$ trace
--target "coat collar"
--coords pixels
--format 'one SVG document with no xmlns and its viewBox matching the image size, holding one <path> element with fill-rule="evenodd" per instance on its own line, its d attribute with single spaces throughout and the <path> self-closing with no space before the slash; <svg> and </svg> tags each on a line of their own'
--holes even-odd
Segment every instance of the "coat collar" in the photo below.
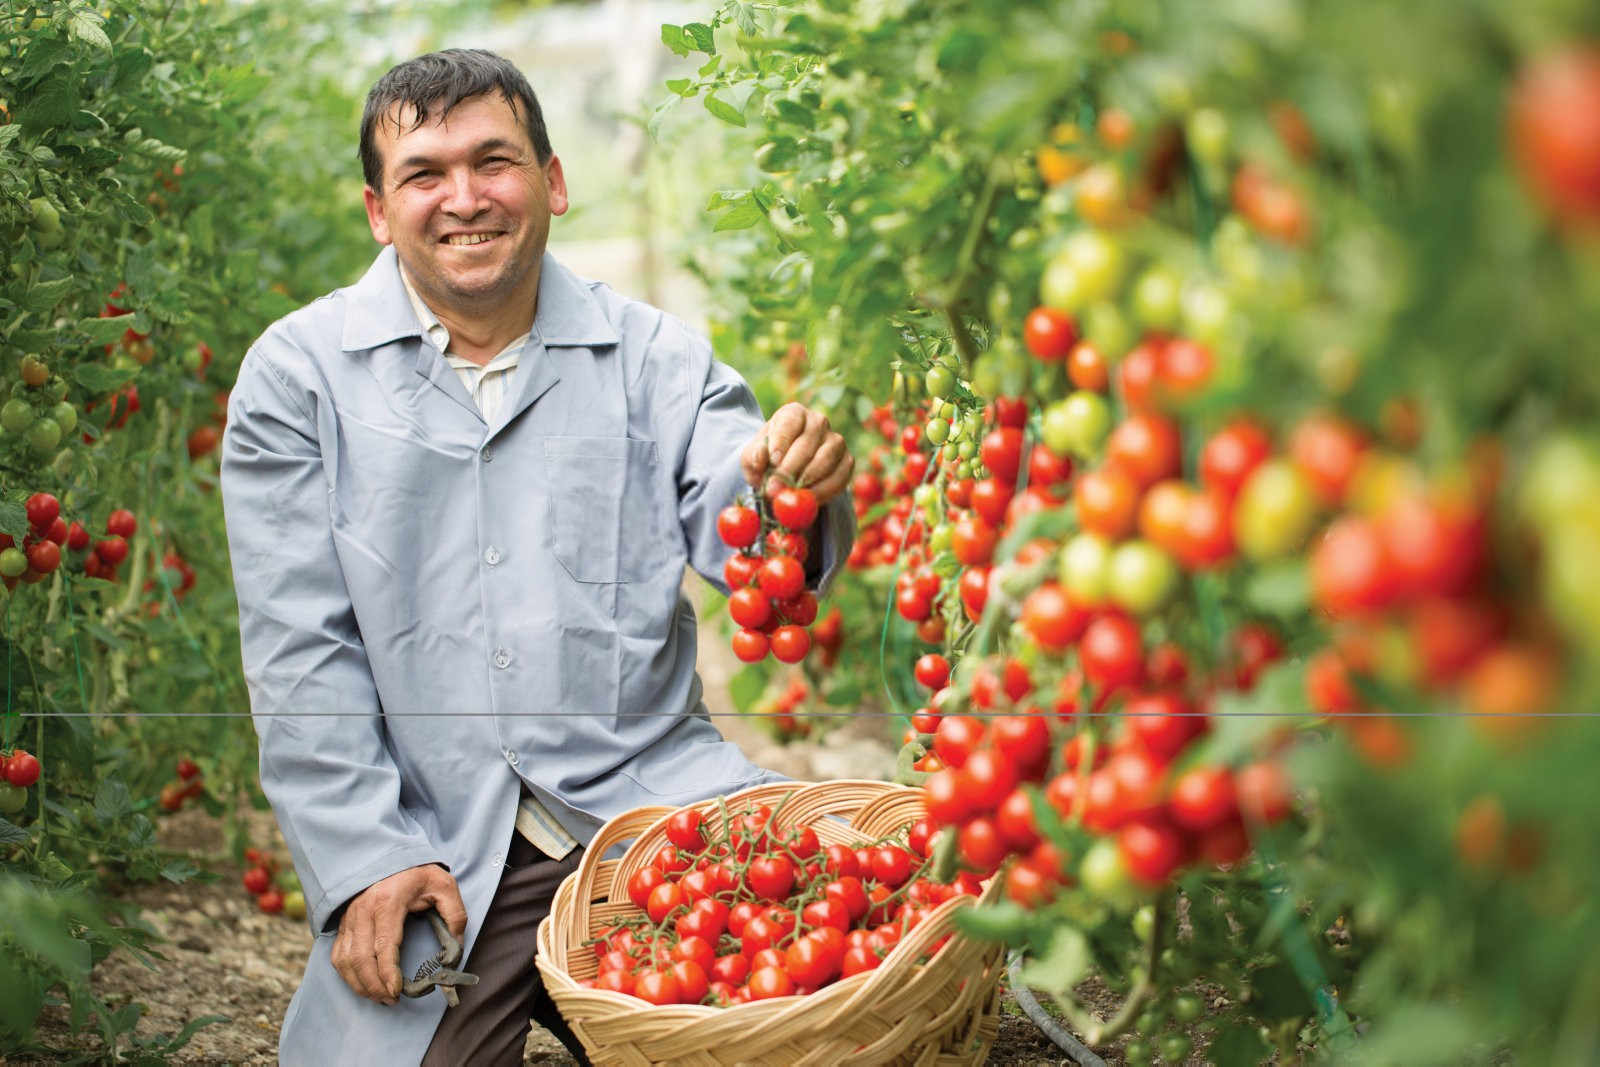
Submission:
<svg viewBox="0 0 1600 1067">
<path fill-rule="evenodd" d="M 404 288 L 394 247 L 385 246 L 364 276 L 346 291 L 346 314 L 341 346 L 347 352 L 366 350 L 406 337 L 421 337 L 424 332 Z M 538 302 L 532 335 L 547 347 L 615 346 L 621 340 L 587 285 L 546 251 L 542 261 Z"/>
</svg>

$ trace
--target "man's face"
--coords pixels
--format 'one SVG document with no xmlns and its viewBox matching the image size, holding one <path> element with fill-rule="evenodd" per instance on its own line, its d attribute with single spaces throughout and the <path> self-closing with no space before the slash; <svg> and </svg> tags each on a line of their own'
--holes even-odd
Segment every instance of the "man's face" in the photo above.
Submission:
<svg viewBox="0 0 1600 1067">
<path fill-rule="evenodd" d="M 381 244 L 393 244 L 416 288 L 434 310 L 469 311 L 496 304 L 533 282 L 546 245 L 551 216 L 565 213 L 568 203 L 563 174 L 556 156 L 541 167 L 524 128 L 510 104 L 496 93 L 463 100 L 443 122 L 435 116 L 412 130 L 413 112 L 397 113 L 403 133 L 388 119 L 379 123 L 374 136 L 384 166 L 380 189 L 366 188 L 364 198 L 373 235 Z"/>
</svg>

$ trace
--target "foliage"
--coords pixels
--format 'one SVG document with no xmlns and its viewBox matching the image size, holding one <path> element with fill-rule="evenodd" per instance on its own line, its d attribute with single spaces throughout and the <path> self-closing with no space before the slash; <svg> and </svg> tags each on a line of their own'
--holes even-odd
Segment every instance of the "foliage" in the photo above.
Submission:
<svg viewBox="0 0 1600 1067">
<path fill-rule="evenodd" d="M 997 550 L 987 612 L 962 610 L 949 531 L 966 513 L 950 492 L 987 472 L 980 448 L 998 396 L 1028 399 L 1027 438 L 1094 466 L 1105 458 L 1105 428 L 1084 442 L 1051 430 L 1070 383 L 1064 355 L 1029 347 L 1023 325 L 1035 303 L 1066 315 L 1115 376 L 1107 427 L 1147 405 L 1129 392 L 1126 371 L 1177 335 L 1206 349 L 1204 382 L 1154 404 L 1183 428 L 1182 473 L 1196 477 L 1201 444 L 1241 412 L 1283 437 L 1327 411 L 1358 431 L 1362 477 L 1273 521 L 1230 520 L 1247 557 L 1219 568 L 1185 567 L 1169 602 L 1142 615 L 1144 639 L 1177 641 L 1223 717 L 1180 766 L 1247 763 L 1291 737 L 1302 812 L 1288 823 L 1254 833 L 1255 856 L 1225 872 L 1194 866 L 1145 905 L 1067 888 L 1048 905 L 1002 913 L 984 929 L 1031 945 L 1036 983 L 1063 996 L 1090 969 L 1131 996 L 1125 1025 L 1154 1040 L 1164 1007 L 1199 977 L 1229 996 L 1210 1048 L 1220 1063 L 1291 1054 L 1308 1037 L 1334 1057 L 1353 1039 L 1345 1008 L 1368 1024 L 1362 1062 L 1486 1061 L 1508 1046 L 1538 1062 L 1593 1059 L 1594 917 L 1579 888 L 1592 883 L 1594 719 L 1542 720 L 1595 707 L 1598 449 L 1591 436 L 1600 391 L 1589 328 L 1600 305 L 1593 181 L 1583 208 L 1527 127 L 1583 108 L 1537 110 L 1531 72 L 1553 51 L 1595 39 L 1594 11 L 1562 0 L 1529 4 L 1082 3 L 799 0 L 781 4 L 724 3 L 704 22 L 662 28 L 667 47 L 705 60 L 696 77 L 673 82 L 662 112 L 700 102 L 751 160 L 740 185 L 713 193 L 698 268 L 726 312 L 714 336 L 721 355 L 825 407 L 837 423 L 855 426 L 861 464 L 890 487 L 881 503 L 857 504 L 865 529 L 899 522 L 859 573 L 881 595 L 924 568 L 940 578 L 938 644 L 956 668 L 933 713 L 968 710 L 983 672 L 1014 656 L 1043 693 L 1081 666 L 1076 651 L 1044 648 L 1015 616 L 1083 520 L 1070 502 L 1043 498 Z M 1471 542 L 1490 554 L 1465 602 L 1492 608 L 1495 645 L 1444 676 L 1431 673 L 1432 603 L 1379 589 L 1355 612 L 1328 590 L 1351 557 L 1308 535 L 1329 520 L 1388 523 L 1404 499 L 1467 501 L 1484 524 Z M 1217 694 L 1242 623 L 1269 618 L 1291 654 L 1247 692 Z M 1035 799 L 1039 825 L 1076 866 L 1094 837 Z M 1336 712 L 1318 701 L 1314 668 L 1340 658 L 1355 692 Z M 1115 739 L 1120 694 L 1104 717 L 1055 727 Z M 879 601 L 845 622 L 851 633 L 878 633 Z M 1049 542 L 1029 567 L 1000 566 L 1040 534 Z"/>
</svg>

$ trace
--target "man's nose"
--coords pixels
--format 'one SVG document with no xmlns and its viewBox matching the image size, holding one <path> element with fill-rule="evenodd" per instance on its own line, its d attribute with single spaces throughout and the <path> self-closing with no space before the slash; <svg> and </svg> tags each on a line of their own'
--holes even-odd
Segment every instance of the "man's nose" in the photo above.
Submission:
<svg viewBox="0 0 1600 1067">
<path fill-rule="evenodd" d="M 470 167 L 449 171 L 446 182 L 445 194 L 440 205 L 442 210 L 459 218 L 471 219 L 488 207 L 476 176 Z"/>
</svg>

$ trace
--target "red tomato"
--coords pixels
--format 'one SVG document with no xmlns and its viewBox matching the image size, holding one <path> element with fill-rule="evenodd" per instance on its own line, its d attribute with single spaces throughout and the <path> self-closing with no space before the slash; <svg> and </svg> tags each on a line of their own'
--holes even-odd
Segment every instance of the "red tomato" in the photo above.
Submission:
<svg viewBox="0 0 1600 1067">
<path fill-rule="evenodd" d="M 772 617 L 771 602 L 767 594 L 760 589 L 748 585 L 733 591 L 728 600 L 729 615 L 743 628 L 759 631 Z"/>
<path fill-rule="evenodd" d="M 1411 607 L 1408 630 L 1411 646 L 1419 661 L 1424 677 L 1433 685 L 1445 685 L 1457 679 L 1505 634 L 1507 623 L 1506 610 L 1493 604 L 1476 600 L 1427 598 Z"/>
<path fill-rule="evenodd" d="M 108 516 L 106 524 L 106 533 L 117 537 L 128 538 L 133 537 L 137 529 L 137 522 L 132 512 L 126 509 L 116 509 Z"/>
<path fill-rule="evenodd" d="M 963 863 L 977 871 L 986 872 L 994 870 L 1005 858 L 1009 851 L 1008 845 L 999 832 L 994 819 L 987 816 L 979 816 L 970 820 L 959 829 L 957 840 L 957 848 Z"/>
<path fill-rule="evenodd" d="M 1572 222 L 1600 218 L 1600 47 L 1580 42 L 1535 60 L 1520 73 L 1510 99 L 1509 130 L 1511 145 L 1523 176 L 1550 210 Z"/>
<path fill-rule="evenodd" d="M 1090 622 L 1091 612 L 1087 609 L 1076 605 L 1058 583 L 1049 580 L 1030 592 L 1023 602 L 1020 618 L 1022 626 L 1038 645 L 1050 651 L 1062 651 L 1079 639 Z"/>
<path fill-rule="evenodd" d="M 74 551 L 81 551 L 89 547 L 90 536 L 85 528 L 77 520 L 69 524 L 65 546 Z"/>
<path fill-rule="evenodd" d="M 659 868 L 652 866 L 644 866 L 637 871 L 628 879 L 627 890 L 630 901 L 641 910 L 645 910 L 653 890 L 666 881 L 665 873 Z"/>
<path fill-rule="evenodd" d="M 26 518 L 31 528 L 36 532 L 42 533 L 50 527 L 59 516 L 60 508 L 58 497 L 46 492 L 36 492 L 27 498 L 25 505 Z"/>
<path fill-rule="evenodd" d="M 778 901 L 784 899 L 793 888 L 795 880 L 795 865 L 785 856 L 765 856 L 753 860 L 746 874 L 746 883 L 750 890 L 763 900 Z"/>
<path fill-rule="evenodd" d="M 994 826 L 1003 841 L 1014 851 L 1023 852 L 1031 849 L 1041 840 L 1036 824 L 1031 797 L 1025 789 L 1017 788 L 1005 797 L 995 811 Z"/>
<path fill-rule="evenodd" d="M 994 479 L 1013 486 L 1020 468 L 1023 434 L 1021 430 L 1013 427 L 1000 427 L 987 434 L 980 445 L 980 458 Z"/>
<path fill-rule="evenodd" d="M 1167 823 L 1140 821 L 1125 826 L 1118 832 L 1117 843 L 1119 852 L 1125 865 L 1134 879 L 1148 886 L 1160 886 L 1176 871 L 1182 860 L 1184 849 L 1182 835 Z"/>
<path fill-rule="evenodd" d="M 766 967 L 752 973 L 749 979 L 748 986 L 752 1000 L 762 1000 L 791 995 L 795 992 L 795 985 L 789 975 L 780 967 Z"/>
<path fill-rule="evenodd" d="M 983 566 L 989 564 L 999 538 L 999 532 L 980 516 L 975 514 L 967 514 L 958 519 L 951 525 L 951 549 L 958 561 L 967 566 Z"/>
<path fill-rule="evenodd" d="M 998 528 L 1004 525 L 1007 509 L 1014 493 L 1014 485 L 1008 482 L 1003 482 L 994 476 L 977 481 L 973 488 L 971 496 L 971 506 L 990 526 Z"/>
<path fill-rule="evenodd" d="M 772 497 L 771 505 L 774 516 L 781 525 L 790 531 L 805 531 L 815 522 L 819 509 L 818 502 L 813 491 L 802 487 L 785 487 Z"/>
<path fill-rule="evenodd" d="M 681 938 L 679 942 L 671 951 L 671 958 L 675 961 L 690 961 L 696 963 L 704 970 L 708 971 L 714 964 L 716 957 L 714 946 L 710 940 L 697 936 Z"/>
<path fill-rule="evenodd" d="M 1143 654 L 1142 641 L 1137 624 L 1122 615 L 1108 614 L 1095 619 L 1084 631 L 1079 643 L 1079 657 L 1084 674 L 1093 685 L 1106 689 L 1137 683 L 1143 672 Z"/>
<path fill-rule="evenodd" d="M 950 672 L 950 664 L 944 656 L 936 653 L 928 653 L 918 659 L 914 667 L 914 674 L 918 682 L 930 690 L 940 690 L 948 684 Z"/>
<path fill-rule="evenodd" d="M 795 598 L 779 602 L 776 606 L 778 614 L 788 623 L 804 627 L 810 626 L 817 618 L 819 607 L 816 595 L 807 589 Z M 815 635 L 820 642 L 820 634 Z"/>
<path fill-rule="evenodd" d="M 267 891 L 271 884 L 271 875 L 265 867 L 258 866 L 248 869 L 244 874 L 242 880 L 244 888 L 253 895 L 259 895 Z"/>
<path fill-rule="evenodd" d="M 1483 517 L 1473 508 L 1411 495 L 1396 501 L 1377 521 L 1385 552 L 1400 589 L 1410 596 L 1436 595 L 1447 596 L 1467 592 L 1481 572 L 1487 556 Z"/>
<path fill-rule="evenodd" d="M 739 952 L 716 957 L 710 968 L 710 975 L 714 980 L 737 985 L 743 983 L 750 973 L 750 959 Z"/>
<path fill-rule="evenodd" d="M 771 556 L 787 555 L 801 561 L 807 560 L 809 553 L 809 542 L 803 534 L 779 529 L 775 529 L 769 532 L 765 540 L 766 555 Z"/>
<path fill-rule="evenodd" d="M 43 540 L 30 545 L 26 551 L 29 568 L 35 573 L 46 574 L 53 572 L 59 565 L 61 557 L 60 549 L 57 544 L 48 540 Z"/>
<path fill-rule="evenodd" d="M 828 845 L 823 853 L 825 869 L 836 877 L 853 876 L 861 873 L 853 850 L 842 844 Z"/>
<path fill-rule="evenodd" d="M 948 767 L 961 768 L 984 740 L 985 728 L 982 722 L 973 716 L 952 715 L 943 717 L 935 734 L 934 750 Z"/>
<path fill-rule="evenodd" d="M 1219 866 L 1232 866 L 1249 854 L 1250 846 L 1248 834 L 1242 822 L 1235 818 L 1203 832 L 1198 841 L 1198 854 L 1208 863 Z"/>
<path fill-rule="evenodd" d="M 1183 338 L 1173 338 L 1162 347 L 1158 357 L 1158 374 L 1167 396 L 1181 402 L 1199 395 L 1209 383 L 1215 367 L 1215 361 L 1209 349 L 1194 341 Z"/>
<path fill-rule="evenodd" d="M 1028 414 L 1028 404 L 1025 397 L 1016 397 L 998 396 L 993 403 L 994 421 L 1000 426 L 1020 429 L 1026 426 Z"/>
<path fill-rule="evenodd" d="M 670 842 L 680 848 L 690 851 L 699 851 L 705 846 L 704 825 L 704 816 L 699 810 L 692 808 L 682 808 L 670 816 L 665 827 L 665 834 Z"/>
<path fill-rule="evenodd" d="M 1146 672 L 1149 681 L 1156 686 L 1167 687 L 1181 686 L 1189 678 L 1189 667 L 1187 654 L 1176 643 L 1168 641 L 1156 646 L 1147 657 Z"/>
<path fill-rule="evenodd" d="M 1177 424 L 1168 417 L 1152 412 L 1135 412 L 1113 429 L 1106 443 L 1106 465 L 1119 467 L 1133 479 L 1138 489 L 1142 490 L 1164 479 L 1179 477 L 1182 467 L 1181 441 Z"/>
<path fill-rule="evenodd" d="M 737 590 L 750 585 L 755 579 L 761 560 L 757 557 L 735 554 L 729 558 L 724 567 L 724 580 L 731 590 Z"/>
<path fill-rule="evenodd" d="M 1261 672 L 1282 658 L 1285 650 L 1283 642 L 1275 630 L 1263 623 L 1246 623 L 1238 628 L 1232 636 L 1233 683 L 1236 688 L 1247 691 L 1253 687 Z"/>
<path fill-rule="evenodd" d="M 1243 767 L 1235 774 L 1235 785 L 1240 811 L 1252 821 L 1270 825 L 1287 817 L 1292 808 L 1292 794 L 1287 775 L 1280 765 L 1274 762 L 1262 761 Z"/>
<path fill-rule="evenodd" d="M 1231 773 L 1224 767 L 1216 765 L 1202 765 L 1188 770 L 1173 781 L 1169 801 L 1169 807 L 1173 818 L 1180 826 L 1193 831 L 1206 830 L 1238 817 L 1237 797 Z"/>
<path fill-rule="evenodd" d="M 1170 761 L 1196 736 L 1203 731 L 1205 721 L 1181 695 L 1169 691 L 1142 694 L 1129 699 L 1124 706 L 1123 715 L 1127 731 L 1127 736 L 1160 761 Z"/>
<path fill-rule="evenodd" d="M 635 978 L 631 972 L 624 970 L 602 970 L 595 979 L 595 988 L 602 990 L 632 995 L 635 985 Z"/>
<path fill-rule="evenodd" d="M 1337 416 L 1326 414 L 1316 414 L 1303 419 L 1292 432 L 1289 444 L 1290 458 L 1326 504 L 1336 504 L 1342 501 L 1358 463 L 1368 444 L 1366 435 L 1359 427 Z"/>
<path fill-rule="evenodd" d="M 841 904 L 850 916 L 852 921 L 859 921 L 869 910 L 869 901 L 861 881 L 853 875 L 844 875 L 829 883 L 824 888 L 825 899 Z"/>
<path fill-rule="evenodd" d="M 687 902 L 682 889 L 676 883 L 665 882 L 652 889 L 647 899 L 645 909 L 652 922 L 660 924 L 673 912 L 686 906 Z"/>
<path fill-rule="evenodd" d="M 1227 499 L 1221 493 L 1209 491 L 1193 493 L 1187 498 L 1182 528 L 1175 553 L 1191 570 L 1201 570 L 1226 563 L 1235 553 L 1231 508 Z"/>
<path fill-rule="evenodd" d="M 1360 515 L 1345 515 L 1331 524 L 1316 544 L 1311 554 L 1311 580 L 1314 601 L 1321 610 L 1336 618 L 1382 609 L 1399 593 L 1398 576 L 1388 556 L 1376 523 Z"/>
<path fill-rule="evenodd" d="M 1078 326 L 1072 316 L 1055 308 L 1040 306 L 1033 309 L 1024 320 L 1023 337 L 1026 347 L 1037 359 L 1049 363 L 1058 363 L 1067 359 L 1078 339 Z"/>
<path fill-rule="evenodd" d="M 1029 451 L 1028 466 L 1030 486 L 1046 488 L 1066 482 L 1072 475 L 1074 468 L 1071 458 L 1054 452 L 1044 444 L 1038 443 Z"/>
<path fill-rule="evenodd" d="M 844 978 L 876 969 L 883 960 L 867 947 L 855 947 L 847 949 L 842 959 L 840 975 Z"/>
<path fill-rule="evenodd" d="M 1006 892 L 1009 899 L 1025 908 L 1032 910 L 1043 906 L 1055 897 L 1057 882 L 1030 862 L 1024 861 L 1016 864 L 1011 868 L 1006 880 Z"/>
<path fill-rule="evenodd" d="M 671 965 L 670 973 L 679 985 L 679 1003 L 696 1004 L 702 1002 L 709 991 L 709 981 L 704 965 L 693 960 L 682 960 Z"/>
<path fill-rule="evenodd" d="M 757 573 L 757 580 L 761 590 L 773 599 L 788 600 L 798 595 L 805 586 L 804 568 L 799 560 L 791 556 L 774 556 L 764 560 Z"/>
<path fill-rule="evenodd" d="M 717 524 L 718 534 L 725 544 L 735 548 L 745 548 L 754 544 L 760 532 L 760 516 L 754 509 L 736 505 L 724 508 L 718 515 Z"/>
<path fill-rule="evenodd" d="M 893 845 L 885 845 L 872 850 L 872 876 L 881 883 L 896 888 L 905 883 L 910 876 L 914 865 L 912 855 L 904 849 Z"/>
<path fill-rule="evenodd" d="M 801 921 L 809 927 L 833 927 L 842 932 L 849 930 L 852 920 L 850 915 L 843 903 L 836 900 L 824 898 L 807 904 L 802 912 Z"/>
<path fill-rule="evenodd" d="M 1107 466 L 1084 473 L 1075 483 L 1074 500 L 1082 529 L 1116 540 L 1126 537 L 1135 530 L 1140 487 L 1126 471 L 1119 467 Z"/>
<path fill-rule="evenodd" d="M 1100 392 L 1106 390 L 1109 380 L 1109 370 L 1106 358 L 1091 342 L 1083 341 L 1076 345 L 1068 355 L 1068 376 L 1075 388 Z"/>
<path fill-rule="evenodd" d="M 1265 429 L 1251 419 L 1241 418 L 1228 423 L 1205 443 L 1199 456 L 1199 474 L 1204 485 L 1230 499 L 1235 496 L 1251 472 L 1271 455 L 1271 439 Z"/>
<path fill-rule="evenodd" d="M 675 845 L 665 844 L 659 849 L 652 858 L 652 865 L 659 867 L 662 871 L 670 876 L 688 870 L 690 864 L 688 858 L 682 855 Z"/>
<path fill-rule="evenodd" d="M 1124 403 L 1131 409 L 1138 410 L 1148 408 L 1154 400 L 1155 388 L 1159 375 L 1159 342 L 1148 340 L 1128 352 L 1117 369 L 1118 382 Z"/>
<path fill-rule="evenodd" d="M 968 801 L 975 811 L 989 811 L 998 806 L 1017 784 L 1019 776 L 1016 767 L 1006 756 L 992 749 L 986 748 L 975 752 L 968 758 L 961 772 L 962 779 L 967 791 Z"/>
<path fill-rule="evenodd" d="M 753 916 L 744 926 L 742 932 L 738 935 L 743 953 L 748 956 L 753 956 L 763 949 L 772 947 L 775 941 L 782 937 L 785 932 L 781 926 L 764 912 Z"/>
<path fill-rule="evenodd" d="M 811 648 L 811 637 L 805 627 L 796 625 L 784 625 L 774 630 L 770 638 L 770 649 L 774 658 L 784 663 L 796 663 L 803 659 Z"/>
<path fill-rule="evenodd" d="M 1019 769 L 1040 767 L 1048 757 L 1050 741 L 1049 728 L 1040 714 L 1001 716 L 994 719 L 990 728 L 991 743 Z"/>
<path fill-rule="evenodd" d="M 757 630 L 741 629 L 732 636 L 731 643 L 732 649 L 737 658 L 744 662 L 756 662 L 765 658 L 770 648 L 770 642 L 767 635 Z"/>
<path fill-rule="evenodd" d="M 637 976 L 634 986 L 633 995 L 654 1005 L 667 1005 L 681 1003 L 682 990 L 679 982 L 670 969 L 666 970 L 651 970 Z"/>
<path fill-rule="evenodd" d="M 1323 715 L 1333 717 L 1357 710 L 1360 706 L 1360 700 L 1350 680 L 1347 666 L 1339 652 L 1333 648 L 1325 648 L 1312 657 L 1307 666 L 1305 680 L 1308 702 L 1314 710 Z"/>
<path fill-rule="evenodd" d="M 924 799 L 929 816 L 942 826 L 955 825 L 964 819 L 971 809 L 957 768 L 947 767 L 933 773 L 924 784 Z"/>
<path fill-rule="evenodd" d="M 827 983 L 839 974 L 845 950 L 842 931 L 826 926 L 793 941 L 784 954 L 784 969 L 794 981 L 803 986 L 817 987 Z"/>
</svg>

